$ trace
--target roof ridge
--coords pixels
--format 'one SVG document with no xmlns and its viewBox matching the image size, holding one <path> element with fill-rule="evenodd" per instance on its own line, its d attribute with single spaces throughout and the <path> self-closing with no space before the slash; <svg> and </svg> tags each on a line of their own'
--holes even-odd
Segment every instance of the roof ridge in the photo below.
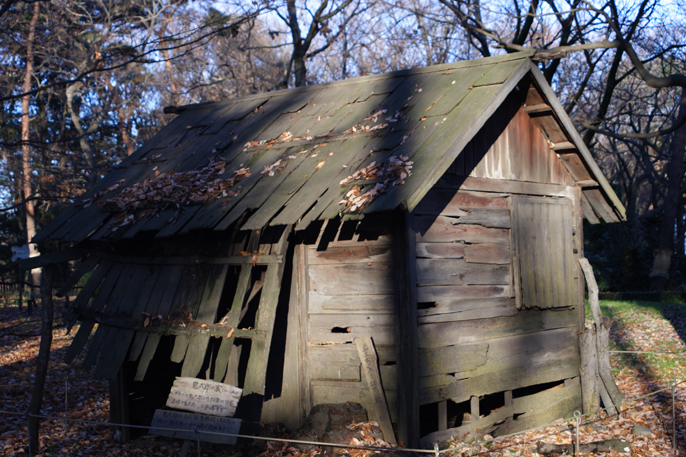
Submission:
<svg viewBox="0 0 686 457">
<path fill-rule="evenodd" d="M 169 106 L 164 108 L 165 113 L 179 114 L 183 111 L 225 106 L 241 101 L 283 96 L 341 86 L 357 84 L 368 82 L 416 75 L 442 72 L 450 70 L 456 70 L 500 63 L 517 60 L 530 59 L 534 54 L 535 50 L 528 50 L 519 52 L 470 60 L 465 60 L 421 67 L 412 68 L 383 73 L 362 76 L 293 88 L 282 89 L 226 99 L 179 106 Z"/>
</svg>

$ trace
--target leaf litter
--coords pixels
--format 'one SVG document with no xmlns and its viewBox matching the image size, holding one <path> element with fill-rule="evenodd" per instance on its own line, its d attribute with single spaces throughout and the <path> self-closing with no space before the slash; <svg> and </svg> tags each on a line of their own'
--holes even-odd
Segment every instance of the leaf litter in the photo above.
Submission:
<svg viewBox="0 0 686 457">
<path fill-rule="evenodd" d="M 79 359 L 70 365 L 62 362 L 66 349 L 71 342 L 74 332 L 67 336 L 63 327 L 57 326 L 54 330 L 51 356 L 41 413 L 57 418 L 42 420 L 40 431 L 40 450 L 36 457 L 63 455 L 82 457 L 99 456 L 144 456 L 167 457 L 180 455 L 180 441 L 159 437 L 145 436 L 126 444 L 113 443 L 109 426 L 104 425 L 109 419 L 108 385 L 105 381 L 93 379 L 89 370 L 83 368 Z M 662 308 L 648 307 L 620 308 L 612 311 L 611 350 L 626 350 L 662 352 L 669 350 L 669 355 L 612 353 L 611 361 L 618 386 L 628 399 L 633 399 L 672 385 L 674 380 L 686 377 L 683 367 L 686 362 L 686 311 L 681 304 Z M 0 400 L 0 456 L 27 456 L 27 421 L 24 415 L 29 403 L 40 339 L 36 334 L 40 326 L 40 320 L 19 313 L 16 306 L 0 307 Z M 586 418 L 579 431 L 582 443 L 622 438 L 631 444 L 631 454 L 595 453 L 594 456 L 686 456 L 686 383 L 676 388 L 677 442 L 679 450 L 672 451 L 671 390 L 628 403 L 618 417 L 612 418 L 602 413 Z M 572 442 L 573 422 L 561 420 L 546 427 L 495 441 L 481 440 L 466 443 L 450 442 L 442 443 L 443 455 L 465 456 L 472 455 L 497 456 L 537 456 L 537 442 L 568 444 Z M 313 457 L 321 454 L 321 448 L 297 446 L 293 444 L 273 441 L 256 442 L 257 449 L 247 450 L 236 448 L 215 449 L 206 444 L 202 446 L 202 455 L 209 457 L 234 457 L 245 455 L 264 457 L 281 457 L 286 456 Z M 359 434 L 347 444 L 385 447 L 389 444 L 371 436 L 371 422 L 351 425 Z M 370 457 L 377 454 L 401 454 L 396 451 L 376 451 L 349 448 L 335 450 L 336 454 L 358 457 Z M 642 424 L 654 433 L 653 437 L 633 436 L 632 428 Z M 60 417 L 82 420 L 86 422 L 63 422 Z M 287 439 L 292 437 L 282 432 L 276 436 Z M 190 455 L 196 455 L 192 444 Z M 68 395 L 65 412 L 65 391 Z"/>
</svg>

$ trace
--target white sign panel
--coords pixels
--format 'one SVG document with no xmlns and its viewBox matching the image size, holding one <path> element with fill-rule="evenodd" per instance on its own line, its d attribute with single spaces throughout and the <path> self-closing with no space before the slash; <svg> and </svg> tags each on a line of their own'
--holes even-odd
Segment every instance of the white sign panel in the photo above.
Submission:
<svg viewBox="0 0 686 457">
<path fill-rule="evenodd" d="M 236 444 L 236 436 L 228 436 L 225 434 L 235 435 L 240 432 L 241 419 L 205 415 L 158 409 L 155 412 L 149 433 L 156 435 L 188 440 L 193 440 L 200 439 L 201 441 L 215 443 Z"/>
<path fill-rule="evenodd" d="M 187 377 L 177 377 L 174 382 L 167 400 L 166 406 L 177 409 L 216 416 L 228 417 L 232 417 L 235 413 L 236 408 L 242 394 L 242 389 L 234 386 L 218 382 Z"/>
</svg>

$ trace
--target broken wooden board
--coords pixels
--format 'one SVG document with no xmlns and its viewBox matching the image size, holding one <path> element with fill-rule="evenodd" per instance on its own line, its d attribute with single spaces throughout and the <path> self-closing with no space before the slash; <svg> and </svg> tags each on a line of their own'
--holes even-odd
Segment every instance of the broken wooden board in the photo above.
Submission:
<svg viewBox="0 0 686 457">
<path fill-rule="evenodd" d="M 241 419 L 222 417 L 157 409 L 154 414 L 150 430 L 151 434 L 173 438 L 188 440 L 198 440 L 206 442 L 224 444 L 236 444 L 236 435 L 240 432 Z"/>
<path fill-rule="evenodd" d="M 444 430 L 434 432 L 421 438 L 420 445 L 423 448 L 429 448 L 435 443 L 439 443 L 453 439 L 458 440 L 467 440 L 476 438 L 484 435 L 494 428 L 494 426 L 512 417 L 513 413 L 512 407 L 503 407 L 487 416 L 465 425 Z"/>
<path fill-rule="evenodd" d="M 212 381 L 186 377 L 176 377 L 166 402 L 166 406 L 173 408 L 217 416 L 226 417 L 232 417 L 235 413 L 235 411 L 242 394 L 242 389 L 228 384 Z"/>
<path fill-rule="evenodd" d="M 581 358 L 581 364 L 580 371 L 581 375 L 582 397 L 582 410 L 585 415 L 594 412 L 599 409 L 599 381 L 595 330 L 587 329 L 579 336 L 579 346 Z"/>
<path fill-rule="evenodd" d="M 513 412 L 516 419 L 500 426 L 491 435 L 496 436 L 520 432 L 531 428 L 550 423 L 558 419 L 571 416 L 573 412 L 581 406 L 581 391 L 576 377 L 576 383 L 572 383 L 568 386 L 560 386 L 530 395 L 512 399 Z"/>
<path fill-rule="evenodd" d="M 355 340 L 369 389 L 369 392 L 373 402 L 376 415 L 375 419 L 379 422 L 386 441 L 392 444 L 397 444 L 394 433 L 388 406 L 381 381 L 378 365 L 378 360 L 371 337 L 368 335 Z"/>
</svg>

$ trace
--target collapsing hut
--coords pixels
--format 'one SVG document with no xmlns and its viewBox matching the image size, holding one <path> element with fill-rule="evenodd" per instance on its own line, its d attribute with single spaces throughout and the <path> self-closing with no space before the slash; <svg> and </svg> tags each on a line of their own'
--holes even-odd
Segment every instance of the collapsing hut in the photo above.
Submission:
<svg viewBox="0 0 686 457">
<path fill-rule="evenodd" d="M 415 445 L 419 435 L 469 423 L 498 435 L 553 420 L 580 407 L 578 333 L 584 326 L 583 281 L 577 260 L 583 256 L 582 220 L 614 222 L 624 219 L 624 209 L 528 53 L 522 53 L 398 72 L 171 109 L 178 116 L 102 180 L 99 185 L 41 231 L 36 241 L 57 240 L 74 245 L 63 257 L 83 257 L 67 287 L 92 270 L 72 307 L 73 321 L 82 321 L 66 357 L 70 361 L 79 354 L 98 323 L 83 363 L 95 366 L 95 375 L 111 380 L 113 420 L 148 424 L 153 410 L 162 406 L 175 375 L 223 381 L 244 389 L 237 415 L 247 421 L 282 422 L 292 429 L 302 425 L 313 405 L 351 401 L 363 404 L 373 419 L 389 412 L 399 440 Z"/>
</svg>

